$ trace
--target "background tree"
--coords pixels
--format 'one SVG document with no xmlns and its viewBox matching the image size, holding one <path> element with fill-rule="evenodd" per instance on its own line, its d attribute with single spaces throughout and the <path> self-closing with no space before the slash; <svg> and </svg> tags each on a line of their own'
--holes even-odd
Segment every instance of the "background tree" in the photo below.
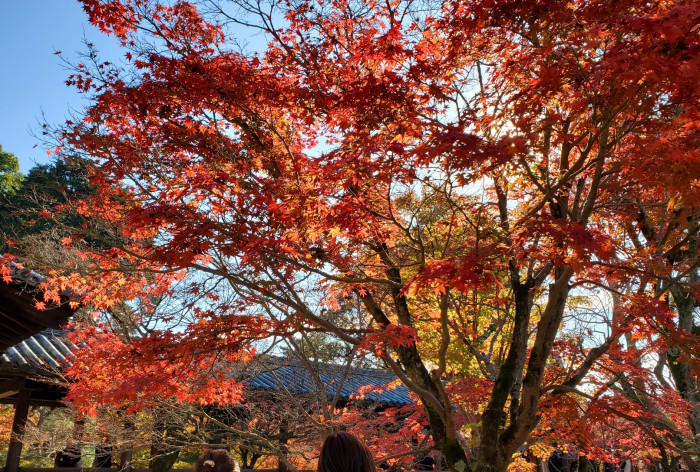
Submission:
<svg viewBox="0 0 700 472">
<path fill-rule="evenodd" d="M 95 189 L 88 183 L 90 168 L 89 162 L 76 157 L 72 158 L 59 159 L 52 163 L 33 167 L 25 178 L 20 180 L 13 192 L 0 195 L 0 242 L 2 251 L 10 251 L 26 258 L 31 255 L 36 259 L 27 261 L 35 267 L 50 265 L 60 265 L 56 259 L 57 254 L 61 252 L 59 241 L 64 237 L 70 237 L 75 231 L 82 231 L 82 226 L 88 222 L 71 207 L 74 203 L 92 194 Z"/>
<path fill-rule="evenodd" d="M 23 176 L 19 171 L 19 163 L 15 155 L 2 150 L 2 146 L 0 146 L 0 194 L 5 195 L 10 195 L 18 189 L 22 182 Z"/>
</svg>

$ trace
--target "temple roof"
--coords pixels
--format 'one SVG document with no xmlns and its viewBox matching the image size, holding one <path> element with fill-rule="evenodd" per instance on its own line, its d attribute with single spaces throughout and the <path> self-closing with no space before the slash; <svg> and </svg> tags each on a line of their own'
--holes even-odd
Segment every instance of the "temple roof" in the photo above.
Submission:
<svg viewBox="0 0 700 472">
<path fill-rule="evenodd" d="M 0 353 L 47 328 L 57 329 L 61 327 L 74 312 L 68 305 L 69 294 L 61 294 L 66 301 L 59 306 L 47 304 L 45 310 L 37 310 L 36 305 L 37 297 L 40 293 L 40 284 L 45 280 L 41 275 L 33 271 L 18 267 L 15 263 L 10 263 L 9 284 L 5 281 L 0 281 L 0 333 Z"/>
<path fill-rule="evenodd" d="M 320 380 L 327 396 L 332 398 L 337 394 L 340 399 L 349 400 L 361 391 L 361 387 L 373 386 L 377 388 L 363 395 L 364 400 L 386 404 L 403 405 L 414 403 L 409 396 L 410 390 L 401 383 L 390 389 L 384 388 L 389 384 L 396 381 L 396 376 L 388 370 L 364 368 L 346 370 L 345 366 L 326 363 L 313 363 L 313 368 L 318 371 Z M 314 381 L 308 369 L 302 362 L 293 359 L 289 360 L 273 357 L 247 367 L 245 383 L 250 387 L 271 390 L 280 390 L 285 389 L 292 393 L 304 394 L 314 392 L 319 388 Z"/>
<path fill-rule="evenodd" d="M 61 374 L 61 367 L 70 362 L 71 353 L 76 347 L 69 339 L 66 331 L 47 329 L 5 350 L 0 356 L 0 378 L 4 372 L 22 374 L 30 378 L 43 377 L 45 382 L 51 378 L 66 386 Z M 322 389 L 329 398 L 337 397 L 344 401 L 356 399 L 363 387 L 371 386 L 378 387 L 364 394 L 363 399 L 367 401 L 399 406 L 412 403 L 408 388 L 400 384 L 391 389 L 383 388 L 396 380 L 396 376 L 387 370 L 363 368 L 346 370 L 346 366 L 326 363 L 313 363 L 313 369 L 318 371 Z M 251 388 L 273 391 L 288 391 L 289 393 L 302 395 L 317 392 L 319 388 L 306 366 L 299 360 L 268 356 L 262 357 L 238 370 L 236 378 Z"/>
<path fill-rule="evenodd" d="M 75 347 L 67 336 L 67 332 L 63 330 L 46 329 L 8 348 L 0 354 L 0 371 L 12 371 L 42 374 L 51 374 L 60 372 L 62 367 L 68 362 Z"/>
<path fill-rule="evenodd" d="M 70 361 L 71 353 L 75 346 L 69 341 L 65 331 L 48 329 L 29 337 L 10 347 L 0 354 L 0 403 L 15 403 L 20 390 L 27 390 L 30 395 L 30 401 L 31 405 L 61 406 L 68 389 L 68 383 L 63 374 L 63 366 Z"/>
</svg>

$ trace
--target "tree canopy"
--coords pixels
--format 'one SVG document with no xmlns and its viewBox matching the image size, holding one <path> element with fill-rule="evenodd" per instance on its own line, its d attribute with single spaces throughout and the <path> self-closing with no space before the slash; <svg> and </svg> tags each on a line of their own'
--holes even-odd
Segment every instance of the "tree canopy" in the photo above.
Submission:
<svg viewBox="0 0 700 472">
<path fill-rule="evenodd" d="M 137 336 L 119 336 L 108 325 L 86 326 L 78 334 L 87 347 L 71 366 L 73 399 L 79 404 L 146 409 L 159 399 L 193 403 L 233 404 L 241 399 L 241 386 L 227 375 L 230 364 L 246 360 L 271 339 L 320 332 L 382 361 L 416 396 L 421 420 L 373 445 L 386 451 L 400 450 L 409 435 L 424 427 L 451 471 L 502 471 L 521 458 L 522 446 L 568 444 L 590 457 L 613 461 L 622 455 L 672 466 L 698 467 L 700 412 L 697 381 L 698 231 L 700 212 L 698 1 L 550 1 L 471 0 L 427 1 L 158 2 L 153 0 L 82 0 L 93 24 L 123 41 L 124 63 L 78 63 L 68 82 L 93 98 L 84 116 L 59 128 L 57 153 L 93 159 L 96 193 L 78 206 L 82 216 L 102 220 L 99 234 L 87 227 L 63 245 L 86 265 L 78 274 L 69 267 L 51 272 L 44 302 L 56 301 L 58 289 L 75 289 L 100 317 L 110 318 L 110 309 L 126 300 L 142 301 L 136 321 L 149 326 Z M 269 41 L 263 51 L 248 54 L 238 44 L 255 32 Z M 80 244 L 81 238 L 109 237 L 109 250 L 95 250 Z"/>
<path fill-rule="evenodd" d="M 52 264 L 60 264 L 56 258 L 60 259 L 64 256 L 59 240 L 64 237 L 69 237 L 74 231 L 80 231 L 87 220 L 72 209 L 72 204 L 83 199 L 94 192 L 94 188 L 89 184 L 90 162 L 76 157 L 65 157 L 48 164 L 36 165 L 19 182 L 13 192 L 0 195 L 0 250 L 24 256 L 25 261 L 35 266 L 42 266 Z"/>
<path fill-rule="evenodd" d="M 0 195 L 6 195 L 11 194 L 18 189 L 22 182 L 23 176 L 19 171 L 19 162 L 15 155 L 2 150 L 2 146 L 0 146 Z"/>
</svg>

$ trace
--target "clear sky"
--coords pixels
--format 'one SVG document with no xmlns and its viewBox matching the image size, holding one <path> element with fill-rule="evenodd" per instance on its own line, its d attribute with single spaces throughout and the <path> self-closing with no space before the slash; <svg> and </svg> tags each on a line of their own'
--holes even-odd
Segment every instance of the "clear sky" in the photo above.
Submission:
<svg viewBox="0 0 700 472">
<path fill-rule="evenodd" d="M 43 114 L 49 123 L 62 123 L 70 109 L 80 109 L 87 103 L 75 90 L 67 87 L 64 82 L 69 73 L 54 52 L 60 50 L 65 58 L 77 61 L 79 51 L 84 50 L 83 38 L 93 43 L 107 61 L 122 56 L 117 41 L 101 33 L 91 25 L 77 0 L 2 0 L 0 11 L 0 143 L 5 151 L 15 154 L 19 159 L 22 172 L 26 172 L 36 163 L 47 163 L 50 159 L 33 134 L 40 134 L 40 124 Z"/>
</svg>

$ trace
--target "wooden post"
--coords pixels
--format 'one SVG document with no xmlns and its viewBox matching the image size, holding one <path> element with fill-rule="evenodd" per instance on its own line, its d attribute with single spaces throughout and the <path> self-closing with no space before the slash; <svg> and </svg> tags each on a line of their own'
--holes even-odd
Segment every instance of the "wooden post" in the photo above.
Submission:
<svg viewBox="0 0 700 472">
<path fill-rule="evenodd" d="M 135 425 L 130 417 L 127 415 L 124 419 L 124 428 L 126 448 L 121 451 L 120 458 L 120 472 L 133 472 L 133 467 L 132 463 L 133 457 L 133 440 Z"/>
<path fill-rule="evenodd" d="M 279 441 L 280 449 L 286 456 L 287 450 L 287 444 L 290 437 L 289 430 L 289 426 L 287 420 L 283 419 L 280 424 L 280 437 Z M 289 472 L 289 469 L 285 463 L 279 457 L 277 463 L 278 468 L 278 472 Z"/>
<path fill-rule="evenodd" d="M 29 406 L 30 393 L 26 388 L 22 387 L 18 394 L 13 421 L 9 446 L 7 455 L 5 472 L 18 472 L 23 443 L 22 442 L 28 414 Z"/>
</svg>

